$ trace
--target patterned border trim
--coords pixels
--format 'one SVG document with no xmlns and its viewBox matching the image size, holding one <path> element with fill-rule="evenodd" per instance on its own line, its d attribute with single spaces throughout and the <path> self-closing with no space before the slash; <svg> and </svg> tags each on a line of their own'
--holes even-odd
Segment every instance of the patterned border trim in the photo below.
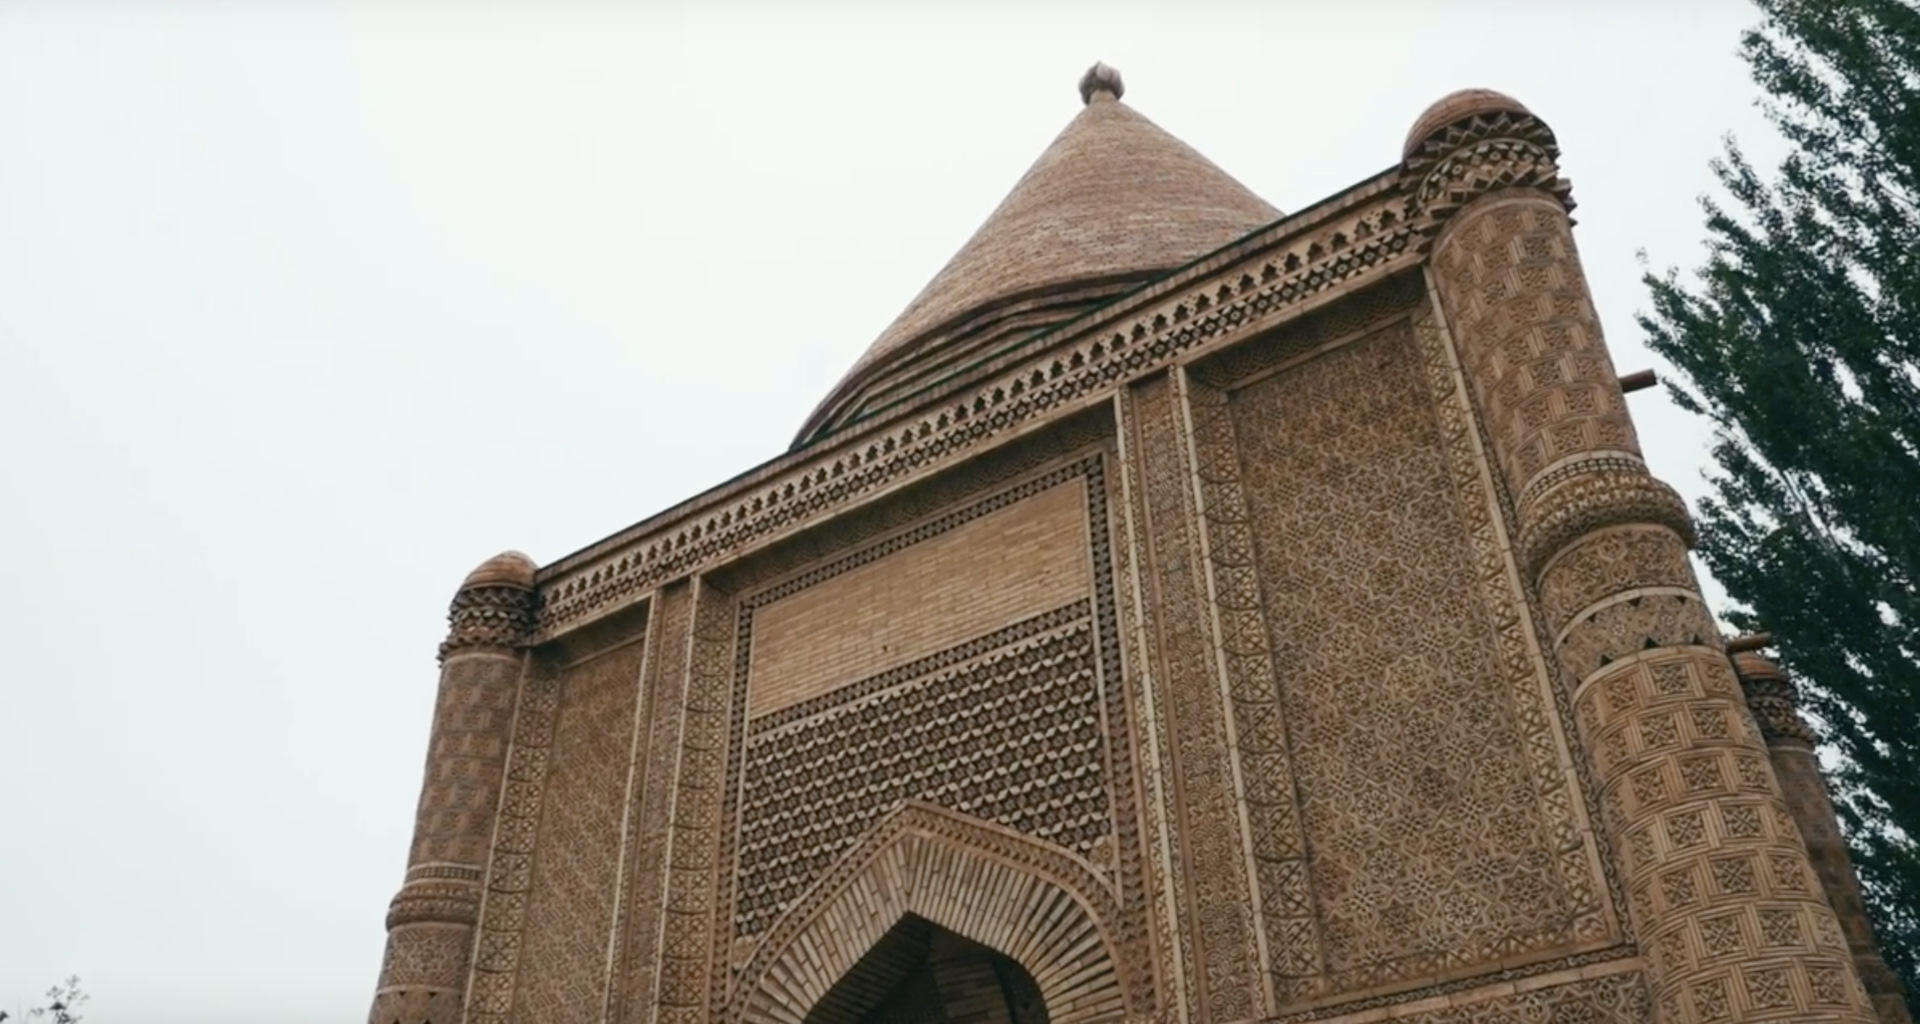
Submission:
<svg viewBox="0 0 1920 1024">
<path fill-rule="evenodd" d="M 1627 1005 L 1637 1012 L 1611 1018 L 1572 1014 L 1530 1019 L 1632 1022 L 1636 1024 L 1652 1019 L 1643 976 L 1633 948 L 1618 946 L 1605 949 L 1542 961 L 1420 988 L 1412 991 L 1350 1001 L 1270 1018 L 1262 1024 L 1300 1024 L 1360 1014 L 1373 1010 L 1521 981 L 1572 969 L 1589 968 L 1604 964 L 1618 965 L 1617 973 L 1601 975 L 1599 980 L 1620 979 L 1612 984 L 1625 988 Z M 1435 1020 L 1458 1021 L 1463 1024 L 1478 1020 L 1471 1013 L 1501 1000 L 1461 1003 L 1458 1016 L 1427 1014 L 1393 1014 L 1391 1019 L 1417 1022 Z M 1581 983 L 1535 990 L 1550 993 L 1576 991 Z M 1567 1009 L 1587 1009 L 1573 1000 L 1574 1006 Z"/>
<path fill-rule="evenodd" d="M 1184 407 L 1186 399 L 1178 374 L 1154 379 L 1133 390 L 1125 426 L 1137 446 L 1130 454 L 1130 471 L 1138 474 L 1139 485 L 1132 496 L 1144 527 L 1150 609 L 1146 633 L 1157 678 L 1154 690 L 1165 697 L 1163 765 L 1173 783 L 1175 853 L 1185 864 L 1170 883 L 1182 892 L 1179 911 L 1185 938 L 1185 975 L 1192 980 L 1190 1014 L 1196 1020 L 1242 1020 L 1259 1016 L 1265 1003 L 1257 909 L 1235 783 L 1234 759 L 1226 744 L 1230 735 L 1204 579 L 1203 548 Z"/>
<path fill-rule="evenodd" d="M 550 746 L 560 700 L 560 676 L 555 666 L 535 664 L 523 680 L 512 736 L 512 746 L 488 870 L 465 1019 L 474 1024 L 503 1024 L 512 1012 L 523 926 L 530 892 L 541 803 L 550 760 Z"/>
<path fill-rule="evenodd" d="M 543 574 L 536 643 L 639 599 L 659 583 L 691 573 L 868 495 L 1023 425 L 1185 357 L 1262 330 L 1337 290 L 1419 260 L 1416 231 L 1393 171 L 1323 207 L 1311 210 L 1272 237 L 1227 255 L 1225 265 L 1190 268 L 1191 284 L 1146 290 L 1138 306 L 1086 324 L 1081 334 L 1063 337 L 1058 346 L 903 424 L 896 422 L 835 449 L 797 456 L 798 465 L 769 471 L 771 477 L 718 504 L 603 543 L 605 554 L 578 556 Z"/>
<path fill-rule="evenodd" d="M 1208 549 L 1208 572 L 1232 707 L 1262 921 L 1266 936 L 1267 969 L 1280 1002 L 1325 991 L 1322 930 L 1312 893 L 1305 832 L 1300 811 L 1279 680 L 1275 672 L 1264 612 L 1250 517 L 1241 480 L 1238 447 L 1226 391 L 1193 381 L 1188 388 L 1194 433 L 1195 468 L 1201 490 L 1203 527 Z"/>
<path fill-rule="evenodd" d="M 661 958 L 657 1024 L 707 1024 L 710 998 L 726 972 L 714 967 L 721 958 L 711 944 L 716 907 L 725 904 L 714 883 L 722 791 L 726 779 L 731 665 L 733 598 L 702 579 L 696 580 L 688 683 L 681 721 L 680 764 L 670 813 L 667 897 L 662 923 Z"/>
<path fill-rule="evenodd" d="M 641 758 L 636 764 L 627 799 L 632 815 L 628 837 L 631 862 L 621 903 L 626 921 L 616 924 L 615 939 L 620 945 L 608 1013 L 609 1021 L 642 1021 L 650 1019 L 657 991 L 670 811 L 681 716 L 685 697 L 693 595 L 690 584 L 665 587 L 655 598 L 657 609 L 650 617 L 647 658 L 642 685 L 648 706 Z"/>
</svg>

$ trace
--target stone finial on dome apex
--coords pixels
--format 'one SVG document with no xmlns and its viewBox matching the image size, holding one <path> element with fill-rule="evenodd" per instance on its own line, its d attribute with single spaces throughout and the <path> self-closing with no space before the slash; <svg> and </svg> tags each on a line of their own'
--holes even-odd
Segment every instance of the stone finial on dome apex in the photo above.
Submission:
<svg viewBox="0 0 1920 1024">
<path fill-rule="evenodd" d="M 1111 99 L 1118 100 L 1124 95 L 1124 86 L 1120 72 L 1116 69 L 1101 62 L 1096 62 L 1081 78 L 1078 89 L 1084 104 L 1090 105 L 1097 94 L 1106 93 Z"/>
</svg>

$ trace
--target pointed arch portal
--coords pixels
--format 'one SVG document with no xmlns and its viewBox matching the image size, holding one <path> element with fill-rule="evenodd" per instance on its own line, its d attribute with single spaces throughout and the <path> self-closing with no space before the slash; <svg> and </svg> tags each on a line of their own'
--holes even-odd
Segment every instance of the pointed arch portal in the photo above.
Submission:
<svg viewBox="0 0 1920 1024">
<path fill-rule="evenodd" d="M 1130 1001 L 1104 920 L 1110 921 L 1111 894 L 1079 859 L 1017 833 L 926 804 L 911 803 L 899 809 L 780 919 L 747 967 L 733 1017 L 740 1024 L 1105 1024 L 1125 1018 Z"/>
<path fill-rule="evenodd" d="M 908 915 L 895 924 L 806 1014 L 806 1024 L 1049 1024 L 1044 1001 L 1031 975 L 1014 960 L 916 915 Z"/>
</svg>

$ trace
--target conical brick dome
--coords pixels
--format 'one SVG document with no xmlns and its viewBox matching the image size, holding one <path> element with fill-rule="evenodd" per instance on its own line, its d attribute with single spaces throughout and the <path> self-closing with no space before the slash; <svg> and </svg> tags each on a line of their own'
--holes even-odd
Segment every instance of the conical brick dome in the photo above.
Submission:
<svg viewBox="0 0 1920 1024">
<path fill-rule="evenodd" d="M 1225 245 L 1279 218 L 1281 213 L 1194 150 L 1122 102 L 1118 72 L 1097 64 L 1080 83 L 1085 108 L 1070 122 L 963 247 L 877 339 L 808 420 L 796 443 L 809 442 L 865 415 L 901 389 L 900 375 L 923 379 L 960 350 L 977 355 L 1002 342 L 1051 326 Z"/>
</svg>

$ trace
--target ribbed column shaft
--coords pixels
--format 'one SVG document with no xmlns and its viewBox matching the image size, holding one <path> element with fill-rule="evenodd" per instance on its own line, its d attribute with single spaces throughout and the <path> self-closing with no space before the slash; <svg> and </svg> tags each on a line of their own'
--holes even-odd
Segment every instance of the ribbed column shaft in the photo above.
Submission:
<svg viewBox="0 0 1920 1024">
<path fill-rule="evenodd" d="M 1753 654 L 1738 654 L 1733 659 L 1750 710 L 1758 724 L 1789 809 L 1796 823 L 1828 902 L 1838 918 L 1860 976 L 1882 1024 L 1912 1024 L 1902 984 L 1883 959 L 1872 928 L 1858 882 L 1815 751 L 1813 734 L 1798 712 L 1796 687 L 1774 664 Z"/>
<path fill-rule="evenodd" d="M 477 569 L 453 600 L 448 640 L 441 647 L 442 665 L 434 718 L 406 877 L 387 914 L 388 941 L 369 1021 L 373 1024 L 447 1024 L 461 1020 L 488 856 L 524 658 L 519 647 L 530 626 L 533 607 L 532 565 L 521 556 L 502 567 L 503 555 Z"/>
<path fill-rule="evenodd" d="M 1540 187 L 1494 187 L 1452 212 L 1434 239 L 1430 274 L 1514 505 L 1518 562 L 1538 590 L 1560 666 L 1571 683 L 1579 731 L 1602 788 L 1603 822 L 1622 864 L 1636 935 L 1646 950 L 1659 1014 L 1665 1021 L 1871 1021 L 1835 917 L 1827 906 L 1686 558 L 1691 526 L 1679 497 L 1646 472 L 1579 265 L 1563 196 Z"/>
</svg>

